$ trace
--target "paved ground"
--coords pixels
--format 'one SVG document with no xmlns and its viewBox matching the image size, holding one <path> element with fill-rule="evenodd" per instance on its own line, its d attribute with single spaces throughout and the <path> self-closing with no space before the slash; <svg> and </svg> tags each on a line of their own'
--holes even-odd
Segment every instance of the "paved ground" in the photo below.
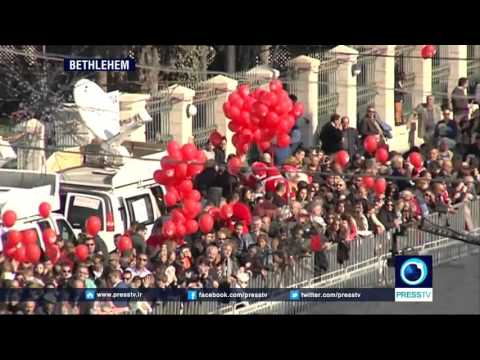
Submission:
<svg viewBox="0 0 480 360">
<path fill-rule="evenodd" d="M 480 254 L 476 254 L 465 258 L 434 268 L 433 273 L 433 293 L 434 299 L 433 303 L 349 303 L 321 303 L 303 313 L 320 314 L 480 314 Z"/>
</svg>

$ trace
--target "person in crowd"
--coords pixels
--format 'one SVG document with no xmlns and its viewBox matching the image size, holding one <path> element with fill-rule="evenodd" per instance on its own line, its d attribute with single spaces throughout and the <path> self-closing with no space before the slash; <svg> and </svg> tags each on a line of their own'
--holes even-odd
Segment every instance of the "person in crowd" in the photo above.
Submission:
<svg viewBox="0 0 480 360">
<path fill-rule="evenodd" d="M 219 146 L 214 149 L 215 154 L 214 159 L 216 164 L 225 164 L 226 162 L 226 155 L 227 139 L 224 137 L 223 137 L 219 145 Z"/>
<path fill-rule="evenodd" d="M 348 152 L 351 159 L 355 156 L 354 155 L 360 151 L 361 147 L 359 135 L 358 131 L 355 127 L 350 127 L 350 120 L 348 116 L 343 116 L 341 119 L 341 123 L 343 139 L 343 143 L 342 148 Z"/>
<path fill-rule="evenodd" d="M 453 113 L 453 117 L 456 122 L 459 123 L 463 120 L 468 120 L 469 110 L 469 99 L 467 94 L 468 84 L 468 78 L 463 77 L 458 80 L 458 86 L 454 88 L 451 94 L 451 101 Z"/>
<path fill-rule="evenodd" d="M 363 139 L 370 135 L 376 135 L 381 143 L 385 143 L 385 137 L 384 132 L 380 124 L 381 120 L 373 105 L 369 105 L 367 109 L 367 113 L 361 121 L 359 125 L 359 132 Z"/>
<path fill-rule="evenodd" d="M 437 123 L 442 119 L 442 114 L 441 109 L 439 105 L 435 104 L 435 99 L 433 95 L 428 95 L 426 98 L 426 102 L 418 105 L 416 109 L 418 116 L 418 138 L 423 139 L 425 143 L 430 144 L 434 144 L 434 134 Z"/>
<path fill-rule="evenodd" d="M 437 124 L 435 128 L 434 135 L 435 145 L 439 146 L 441 140 L 445 139 L 451 149 L 455 148 L 456 144 L 458 129 L 457 123 L 451 116 L 451 110 L 447 108 L 443 110 L 443 118 Z"/>
<path fill-rule="evenodd" d="M 341 116 L 338 114 L 333 114 L 330 119 L 329 123 L 325 124 L 321 130 L 319 137 L 321 141 L 322 145 L 322 150 L 328 155 L 335 153 L 342 149 L 342 138 L 343 138 L 341 122 Z"/>
<path fill-rule="evenodd" d="M 404 123 L 403 104 L 405 100 L 405 95 L 409 92 L 405 88 L 405 83 L 406 77 L 404 72 L 396 72 L 395 89 L 394 93 L 395 113 L 395 124 L 396 126 L 400 125 Z"/>
</svg>

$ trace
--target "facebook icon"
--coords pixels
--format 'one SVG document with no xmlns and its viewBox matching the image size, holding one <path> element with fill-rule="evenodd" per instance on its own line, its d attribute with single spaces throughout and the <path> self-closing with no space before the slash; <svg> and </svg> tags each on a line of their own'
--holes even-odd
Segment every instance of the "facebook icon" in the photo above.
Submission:
<svg viewBox="0 0 480 360">
<path fill-rule="evenodd" d="M 187 300 L 189 301 L 193 301 L 197 300 L 198 296 L 198 294 L 197 290 L 188 290 L 187 295 Z"/>
</svg>

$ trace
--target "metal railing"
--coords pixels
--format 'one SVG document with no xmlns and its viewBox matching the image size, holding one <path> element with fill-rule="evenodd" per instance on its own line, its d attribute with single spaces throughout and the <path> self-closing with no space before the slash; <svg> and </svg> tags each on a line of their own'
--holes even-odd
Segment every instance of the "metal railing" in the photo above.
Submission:
<svg viewBox="0 0 480 360">
<path fill-rule="evenodd" d="M 145 134 L 146 142 L 160 144 L 165 147 L 168 142 L 173 139 L 170 126 L 170 112 L 172 108 L 172 99 L 167 96 L 165 92 L 159 92 L 151 95 L 146 103 L 146 109 L 152 118 L 152 121 L 145 125 Z"/>
<path fill-rule="evenodd" d="M 421 231 L 412 226 L 401 236 L 394 235 L 393 231 L 388 231 L 380 235 L 364 237 L 360 237 L 349 243 L 349 257 L 342 262 L 339 261 L 338 245 L 334 244 L 323 253 L 328 264 L 328 272 L 318 275 L 316 269 L 319 253 L 301 258 L 280 270 L 269 272 L 266 277 L 258 276 L 250 280 L 249 288 L 335 288 L 394 287 L 394 269 L 388 266 L 388 261 L 392 256 L 392 251 L 404 253 L 432 254 L 434 266 L 457 259 L 478 251 L 478 247 L 466 244 L 460 241 L 442 237 Z M 160 315 L 171 314 L 267 314 L 271 313 L 292 314 L 302 311 L 313 304 L 306 302 L 241 302 L 230 303 L 212 302 L 166 302 L 155 305 L 152 314 Z M 465 206 L 469 207 L 473 224 L 476 229 L 480 229 L 480 198 L 470 202 L 456 205 L 456 213 L 447 215 L 432 214 L 427 217 L 430 222 L 444 226 L 447 220 L 450 228 L 459 231 L 465 231 Z"/>
<path fill-rule="evenodd" d="M 480 45 L 467 45 L 467 58 L 469 59 L 467 62 L 467 75 L 469 79 L 474 78 L 480 76 Z"/>
<path fill-rule="evenodd" d="M 404 101 L 402 107 L 404 118 L 408 118 L 410 115 L 413 109 L 417 104 L 412 104 L 412 93 L 415 88 L 415 77 L 414 60 L 411 56 L 415 55 L 416 45 L 397 45 L 395 49 L 396 61 L 396 67 L 397 73 L 403 72 L 405 74 L 404 87 L 407 92 L 404 96 Z"/>
<path fill-rule="evenodd" d="M 339 102 L 339 94 L 337 90 L 337 81 L 336 77 L 337 69 L 339 65 L 337 61 L 334 59 L 332 60 L 328 60 L 320 64 L 318 75 L 318 124 L 317 129 L 313 129 L 317 137 L 318 137 L 323 126 L 330 121 L 330 116 L 335 113 Z"/>
</svg>

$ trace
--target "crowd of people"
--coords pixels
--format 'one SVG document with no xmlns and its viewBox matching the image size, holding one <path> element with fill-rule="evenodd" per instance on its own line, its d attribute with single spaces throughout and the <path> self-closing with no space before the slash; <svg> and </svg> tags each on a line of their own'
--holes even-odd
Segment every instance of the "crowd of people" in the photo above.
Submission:
<svg viewBox="0 0 480 360">
<path fill-rule="evenodd" d="M 118 250 L 109 253 L 101 238 L 82 234 L 78 240 L 89 247 L 90 258 L 81 264 L 75 258 L 75 244 L 59 238 L 57 242 L 62 251 L 60 259 L 55 263 L 46 257 L 36 264 L 20 264 L 0 253 L 0 288 L 50 288 L 54 289 L 111 288 L 246 288 L 252 279 L 280 273 L 303 257 L 314 256 L 315 276 L 327 272 L 330 266 L 324 253 L 336 243 L 338 263 L 348 260 L 351 243 L 362 237 L 402 230 L 407 225 L 433 212 L 450 212 L 456 203 L 475 198 L 478 194 L 480 159 L 480 132 L 478 111 L 473 114 L 458 106 L 458 95 L 454 95 L 452 108 L 439 109 L 432 96 L 427 97 L 426 103 L 418 106 L 411 119 L 424 143 L 404 153 L 389 151 L 389 160 L 383 164 L 363 149 L 363 139 L 370 135 L 376 136 L 380 146 L 388 149 L 387 140 L 394 135 L 390 126 L 381 120 L 372 105 L 355 129 L 347 116 L 332 114 L 330 122 L 320 130 L 318 145 L 306 149 L 299 141 L 291 145 L 286 156 L 276 157 L 274 150 L 245 159 L 245 167 L 236 172 L 229 171 L 227 164 L 232 155 L 225 154 L 227 142 L 224 138 L 218 148 L 209 143 L 205 150 L 208 159 L 204 171 L 195 178 L 195 188 L 201 192 L 204 212 L 228 203 L 233 206 L 233 216 L 227 220 L 216 217 L 214 229 L 209 233 L 197 233 L 178 242 L 164 237 L 161 228 L 172 208 L 164 209 L 166 217 L 158 219 L 151 234 L 147 233 L 145 224 L 134 224 L 128 231 L 134 249 L 122 253 Z M 0 304 L 0 314 L 105 314 L 137 311 L 149 314 L 154 303 L 58 301 L 51 293 L 36 301 L 21 302 L 15 298 Z M 364 176 L 387 178 L 386 192 L 377 194 L 364 183 Z M 412 150 L 423 154 L 424 166 L 416 169 L 407 159 Z M 350 156 L 349 164 L 344 168 L 334 160 L 338 150 L 346 150 Z M 118 233 L 116 241 L 123 235 Z"/>
</svg>

